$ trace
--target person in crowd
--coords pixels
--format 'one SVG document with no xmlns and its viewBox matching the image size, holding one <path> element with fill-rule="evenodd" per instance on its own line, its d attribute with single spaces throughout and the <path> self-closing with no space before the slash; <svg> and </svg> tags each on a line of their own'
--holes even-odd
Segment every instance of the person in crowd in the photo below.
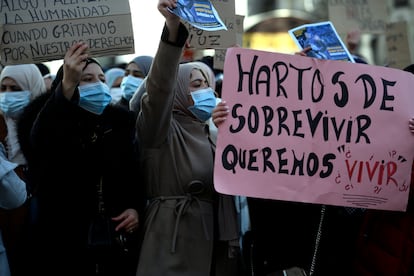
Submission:
<svg viewBox="0 0 414 276">
<path fill-rule="evenodd" d="M 348 31 L 346 37 L 346 45 L 353 58 L 356 63 L 361 63 L 368 64 L 365 57 L 362 56 L 359 52 L 360 47 L 361 33 L 359 29 L 355 29 Z"/>
<path fill-rule="evenodd" d="M 224 70 L 215 68 L 214 63 L 214 57 L 209 55 L 208 56 L 204 56 L 198 61 L 200 61 L 208 65 L 213 71 L 215 77 L 215 81 L 216 87 L 215 89 L 217 94 L 220 99 L 221 95 L 222 83 L 223 75 L 223 71 Z M 235 46 L 240 46 L 238 45 L 237 45 Z"/>
<path fill-rule="evenodd" d="M 405 276 L 414 275 L 414 164 L 413 162 L 409 195 L 407 208 L 405 212 L 378 210 L 367 210 L 363 222 L 359 237 L 357 243 L 357 248 L 355 256 L 355 276 L 379 276 L 392 275 Z M 414 136 L 414 116 L 408 121 L 408 126 L 411 132 Z M 414 64 L 412 64 L 402 69 L 413 74 L 414 74 Z"/>
<path fill-rule="evenodd" d="M 114 67 L 109 69 L 105 72 L 105 74 L 106 82 L 110 90 L 111 98 L 112 96 L 112 103 L 116 103 L 121 100 L 122 96 L 122 90 L 120 86 L 122 81 L 125 74 L 125 70 L 121 68 Z"/>
<path fill-rule="evenodd" d="M 238 216 L 238 226 L 240 238 L 240 247 L 243 251 L 243 242 L 246 236 L 250 230 L 250 217 L 248 204 L 246 196 L 234 196 L 234 202 L 236 207 L 236 211 Z M 221 94 L 221 86 L 219 91 L 217 91 L 216 71 L 220 74 L 219 70 L 213 70 L 213 61 L 211 56 L 206 56 L 198 60 L 193 62 L 200 66 L 203 70 L 203 71 L 207 72 L 206 76 L 208 81 L 210 85 L 214 90 L 216 95 L 216 105 L 222 100 L 217 96 Z M 214 120 L 210 117 L 207 122 L 208 122 L 210 135 L 211 139 L 216 143 L 217 137 L 217 128 L 213 121 Z M 240 273 L 247 273 L 247 262 L 243 260 L 242 256 L 240 256 L 242 261 L 240 264 L 241 268 Z M 239 253 L 242 254 L 242 252 Z"/>
<path fill-rule="evenodd" d="M 1 114 L 0 119 L 0 140 L 5 146 L 7 159 L 12 162 L 18 165 L 15 170 L 19 177 L 26 182 L 29 193 L 33 192 L 30 184 L 28 180 L 27 160 L 23 152 L 22 146 L 18 137 L 17 127 L 23 112 L 27 105 L 37 97 L 46 93 L 46 88 L 41 74 L 38 68 L 35 64 L 23 64 L 19 65 L 9 65 L 5 66 L 0 75 L 0 110 Z M 21 264 L 25 262 L 25 257 L 31 257 L 27 255 L 29 228 L 32 219 L 31 215 L 32 199 L 21 206 L 10 210 L 0 210 L 0 222 L 3 234 L 4 242 L 8 251 L 8 258 L 12 275 L 27 275 L 27 271 L 28 267 Z"/>
<path fill-rule="evenodd" d="M 139 225 L 139 215 L 145 204 L 140 183 L 140 176 L 137 170 L 137 158 L 134 152 L 134 123 L 128 111 L 110 104 L 111 98 L 102 68 L 98 62 L 89 56 L 87 43 L 79 42 L 70 47 L 64 57 L 64 62 L 58 71 L 49 97 L 43 99 L 43 104 L 39 103 L 33 109 L 29 104 L 25 122 L 30 124 L 28 136 L 21 139 L 28 144 L 27 153 L 30 157 L 28 165 L 32 182 L 36 185 L 36 195 L 38 203 L 37 230 L 34 234 L 35 243 L 31 268 L 34 275 L 134 275 L 137 264 L 138 246 L 137 232 Z M 123 251 L 106 251 L 98 256 L 88 246 L 88 236 L 91 223 L 101 212 L 111 217 L 115 227 L 114 231 L 136 239 L 134 245 Z M 19 125 L 19 129 L 27 129 L 28 125 Z"/>
<path fill-rule="evenodd" d="M 6 151 L 4 145 L 0 142 L 0 208 L 7 209 L 12 209 L 17 208 L 21 206 L 26 202 L 27 196 L 26 184 L 16 173 L 14 170 L 18 165 L 9 161 L 6 155 Z M 3 243 L 2 234 L 2 230 L 0 227 L 0 276 L 11 276 L 7 255 L 7 251 Z"/>
<path fill-rule="evenodd" d="M 141 101 L 141 110 L 138 115 L 136 129 L 141 148 L 142 168 L 145 178 L 147 197 L 149 202 L 145 215 L 145 223 L 140 257 L 136 276 L 178 275 L 183 276 L 238 275 L 238 242 L 237 218 L 233 198 L 216 192 L 213 185 L 213 166 L 215 145 L 209 136 L 207 122 L 216 103 L 214 92 L 207 80 L 207 72 L 197 63 L 180 64 L 181 55 L 188 36 L 188 31 L 177 16 L 167 10 L 176 7 L 178 1 L 159 0 L 158 9 L 165 18 L 165 24 L 157 52 L 146 80 L 146 91 Z"/>
<path fill-rule="evenodd" d="M 52 74 L 50 71 L 49 67 L 43 63 L 38 63 L 34 64 L 39 68 L 40 71 L 46 86 L 47 92 L 50 92 L 51 90 L 51 85 L 55 77 L 55 74 Z"/>
<path fill-rule="evenodd" d="M 131 99 L 143 81 L 143 80 L 147 75 L 150 69 L 152 63 L 153 57 L 149 56 L 138 56 L 128 63 L 125 70 L 125 75 L 120 85 L 122 92 L 122 96 L 118 103 L 120 105 L 124 107 L 129 110 L 129 103 Z"/>
</svg>

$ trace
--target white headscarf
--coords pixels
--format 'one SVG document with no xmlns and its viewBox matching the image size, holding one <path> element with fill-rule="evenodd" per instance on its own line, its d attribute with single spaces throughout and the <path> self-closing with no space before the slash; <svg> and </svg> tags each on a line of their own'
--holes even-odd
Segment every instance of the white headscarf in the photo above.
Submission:
<svg viewBox="0 0 414 276">
<path fill-rule="evenodd" d="M 31 100 L 39 95 L 46 92 L 46 87 L 43 78 L 39 69 L 35 64 L 21 64 L 19 65 L 9 65 L 3 68 L 0 75 L 0 81 L 2 81 L 6 76 L 16 81 L 17 84 L 25 91 L 30 91 L 32 94 Z"/>
<path fill-rule="evenodd" d="M 1 72 L 0 77 L 0 83 L 4 78 L 8 77 L 14 80 L 20 86 L 23 91 L 31 91 L 31 100 L 32 100 L 41 94 L 46 93 L 46 87 L 43 78 L 39 69 L 35 64 L 21 64 L 19 65 L 11 65 L 5 66 Z M 7 129 L 8 134 L 6 138 L 7 145 L 8 159 L 13 162 L 19 164 L 19 165 L 26 164 L 26 161 L 20 149 L 17 136 L 16 121 L 7 116 L 3 115 L 5 118 Z"/>
</svg>

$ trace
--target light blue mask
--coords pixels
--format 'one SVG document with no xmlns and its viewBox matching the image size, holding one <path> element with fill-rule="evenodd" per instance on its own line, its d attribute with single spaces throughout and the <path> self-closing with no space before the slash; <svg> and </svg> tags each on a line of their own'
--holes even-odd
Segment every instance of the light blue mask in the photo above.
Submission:
<svg viewBox="0 0 414 276">
<path fill-rule="evenodd" d="M 109 91 L 109 87 L 104 83 L 100 81 L 94 83 L 83 85 L 78 87 L 80 97 L 78 105 L 82 108 L 90 112 L 98 115 L 102 114 L 107 105 L 111 102 L 111 96 Z"/>
<path fill-rule="evenodd" d="M 191 91 L 191 96 L 194 102 L 194 105 L 187 108 L 201 121 L 206 121 L 211 117 L 213 109 L 215 108 L 216 104 L 216 98 L 214 92 L 214 91 L 211 87 L 207 87 L 209 88 L 202 89 L 192 92 Z"/>
<path fill-rule="evenodd" d="M 110 93 L 112 98 L 112 103 L 116 103 L 122 98 L 123 94 L 122 89 L 119 87 L 114 87 L 110 89 Z"/>
<path fill-rule="evenodd" d="M 13 92 L 4 92 L 0 93 L 0 108 L 5 115 L 12 118 L 17 118 L 23 111 L 25 107 L 29 104 L 31 95 L 30 91 L 17 91 Z"/>
<path fill-rule="evenodd" d="M 127 75 L 129 76 L 124 77 L 122 81 L 120 86 L 123 92 L 123 96 L 122 97 L 129 101 L 137 90 L 140 85 L 143 81 L 143 79 L 141 78 L 135 77 L 131 75 Z"/>
</svg>

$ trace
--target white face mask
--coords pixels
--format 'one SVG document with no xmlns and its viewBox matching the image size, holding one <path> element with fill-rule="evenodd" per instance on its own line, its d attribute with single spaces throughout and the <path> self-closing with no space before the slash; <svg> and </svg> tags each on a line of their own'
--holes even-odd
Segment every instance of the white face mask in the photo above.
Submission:
<svg viewBox="0 0 414 276">
<path fill-rule="evenodd" d="M 119 87 L 114 87 L 110 89 L 110 93 L 112 98 L 112 103 L 116 103 L 122 98 L 123 92 L 121 88 Z"/>
</svg>

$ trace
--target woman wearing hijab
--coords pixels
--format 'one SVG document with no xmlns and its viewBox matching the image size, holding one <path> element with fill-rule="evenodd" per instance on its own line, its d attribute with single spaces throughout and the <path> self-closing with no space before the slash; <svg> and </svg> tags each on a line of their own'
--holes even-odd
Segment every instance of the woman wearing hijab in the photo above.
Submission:
<svg viewBox="0 0 414 276">
<path fill-rule="evenodd" d="M 22 115 L 23 111 L 32 100 L 42 94 L 46 94 L 46 87 L 43 79 L 38 67 L 34 64 L 24 64 L 20 65 L 9 65 L 4 67 L 0 75 L 0 128 L 1 142 L 5 145 L 7 160 L 16 164 L 15 171 L 22 180 L 27 180 L 27 160 L 23 153 L 23 150 L 17 134 L 17 125 Z M 0 227 L 3 233 L 4 242 L 8 251 L 8 257 L 11 271 L 13 275 L 27 275 L 25 270 L 27 267 L 23 265 L 25 253 L 27 252 L 27 241 L 29 217 L 29 203 L 12 210 L 0 210 Z"/>
<path fill-rule="evenodd" d="M 122 81 L 125 74 L 125 70 L 121 68 L 118 68 L 114 67 L 116 68 L 111 68 L 106 71 L 105 74 L 106 82 L 110 90 L 110 93 L 112 98 L 111 103 L 116 103 L 121 99 L 122 95 L 122 90 L 120 87 L 120 85 Z"/>
<path fill-rule="evenodd" d="M 141 200 L 142 193 L 138 182 L 140 178 L 136 170 L 137 162 L 133 142 L 134 132 L 130 114 L 125 109 L 110 105 L 111 98 L 102 68 L 98 62 L 87 55 L 88 46 L 83 43 L 75 43 L 67 52 L 64 58 L 64 63 L 58 72 L 52 87 L 52 92 L 38 111 L 29 135 L 31 158 L 29 165 L 37 189 L 38 207 L 38 230 L 34 239 L 37 243 L 35 249 L 42 248 L 34 254 L 33 275 L 134 275 L 137 263 L 138 245 L 134 245 L 135 250 L 125 252 L 113 251 L 100 254 L 89 249 L 88 236 L 91 223 L 101 212 L 111 217 L 117 233 L 137 233 L 139 222 L 138 214 L 145 203 Z"/>
<path fill-rule="evenodd" d="M 238 236 L 236 214 L 232 197 L 219 194 L 214 190 L 213 179 L 213 168 L 215 144 L 209 137 L 209 130 L 207 122 L 216 103 L 215 93 L 208 80 L 207 73 L 198 63 L 179 64 L 184 45 L 188 36 L 188 31 L 177 16 L 169 12 L 167 8 L 176 8 L 176 1 L 159 0 L 158 9 L 166 20 L 159 47 L 146 80 L 146 92 L 143 97 L 141 109 L 137 121 L 137 133 L 142 151 L 143 170 L 149 203 L 146 211 L 143 242 L 136 276 L 157 276 L 161 275 L 180 276 L 240 275 L 237 270 Z"/>
<path fill-rule="evenodd" d="M 153 57 L 149 56 L 138 56 L 128 63 L 125 69 L 125 75 L 122 81 L 120 86 L 122 91 L 122 96 L 118 103 L 120 105 L 124 107 L 129 110 L 129 103 L 131 99 L 147 75 L 150 69 L 152 63 Z"/>
</svg>

